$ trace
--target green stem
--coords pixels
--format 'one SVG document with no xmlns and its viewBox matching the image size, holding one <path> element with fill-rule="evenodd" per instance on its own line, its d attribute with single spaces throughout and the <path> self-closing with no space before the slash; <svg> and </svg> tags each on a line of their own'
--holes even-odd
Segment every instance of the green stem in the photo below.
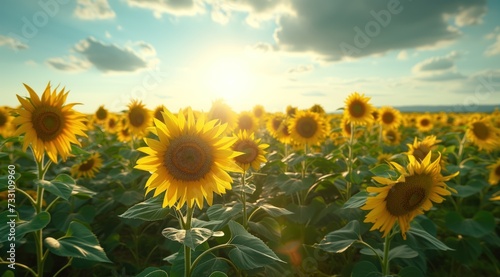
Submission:
<svg viewBox="0 0 500 277">
<path fill-rule="evenodd" d="M 21 263 L 13 263 L 17 266 L 25 269 L 29 272 L 34 276 L 36 277 L 37 275 L 37 273 L 28 266 Z M 0 261 L 0 264 L 11 264 L 10 262 L 6 261 L 2 261 L 4 260 Z"/>
<path fill-rule="evenodd" d="M 36 207 L 36 203 L 34 199 L 25 191 L 17 187 L 16 186 L 16 191 L 17 191 L 27 197 L 30 202 L 33 206 L 34 207 Z"/>
<path fill-rule="evenodd" d="M 351 183 L 352 175 L 351 177 L 352 171 L 352 147 L 354 139 L 354 135 L 355 129 L 354 131 L 355 125 L 351 122 L 350 121 L 351 128 L 350 137 L 348 143 L 348 153 L 347 168 L 348 172 L 347 174 L 348 178 L 346 178 L 346 201 L 350 198 L 351 190 Z"/>
<path fill-rule="evenodd" d="M 242 174 L 242 190 L 241 195 L 243 207 L 243 215 L 242 224 L 245 229 L 247 228 L 248 222 L 247 213 L 246 202 L 245 183 L 246 172 L 244 169 L 244 172 Z"/>
<path fill-rule="evenodd" d="M 34 234 L 35 236 L 35 241 L 37 261 L 37 277 L 43 277 L 44 265 L 43 242 L 43 234 L 42 230 L 36 230 Z M 44 157 L 42 154 L 42 158 L 40 161 L 36 161 L 37 165 L 38 175 L 38 180 L 43 181 L 46 173 L 51 163 L 50 159 L 44 167 Z M 35 202 L 35 209 L 37 215 L 42 211 L 43 197 L 44 193 L 44 189 L 40 184 L 37 188 L 37 198 Z"/>
<path fill-rule="evenodd" d="M 390 273 L 389 268 L 390 270 L 389 261 L 389 255 L 391 238 L 392 238 L 391 234 L 390 234 L 385 237 L 384 248 L 384 254 L 382 268 L 382 272 L 383 276 L 386 276 Z"/>
<path fill-rule="evenodd" d="M 185 243 L 184 246 L 184 250 L 185 270 L 185 277 L 190 277 L 191 275 L 191 268 L 192 264 L 191 263 L 191 249 Z M 184 224 L 184 229 L 188 232 L 191 228 L 191 223 L 194 210 L 194 207 L 190 207 L 188 204 L 187 208 L 186 217 Z"/>
<path fill-rule="evenodd" d="M 55 277 L 59 275 L 62 271 L 71 265 L 73 258 L 74 257 L 70 257 L 70 258 L 66 265 L 65 265 L 56 272 L 53 276 Z"/>
<path fill-rule="evenodd" d="M 213 247 L 206 250 L 202 253 L 195 259 L 191 265 L 191 268 L 194 269 L 195 267 L 204 256 L 213 251 L 216 250 L 228 247 L 233 247 L 233 245 L 225 243 L 225 244 L 218 245 Z"/>
<path fill-rule="evenodd" d="M 383 261 L 379 254 L 380 253 L 377 253 L 375 249 L 370 245 L 364 241 L 360 239 L 356 241 L 364 245 L 373 252 L 378 259 L 380 263 L 380 264 L 383 268 Z"/>
<path fill-rule="evenodd" d="M 60 197 L 56 197 L 46 208 L 45 211 L 49 211 L 55 204 L 57 201 L 58 199 L 59 201 Z"/>
</svg>

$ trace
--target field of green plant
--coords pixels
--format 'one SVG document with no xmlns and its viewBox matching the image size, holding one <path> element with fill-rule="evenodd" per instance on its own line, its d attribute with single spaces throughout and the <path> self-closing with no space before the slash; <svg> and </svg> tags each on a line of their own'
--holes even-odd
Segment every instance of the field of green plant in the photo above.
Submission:
<svg viewBox="0 0 500 277">
<path fill-rule="evenodd" d="M 235 112 L 222 100 L 214 101 L 209 111 L 169 110 L 168 106 L 146 107 L 139 101 L 133 101 L 120 113 L 109 112 L 104 105 L 88 116 L 77 112 L 78 106 L 66 102 L 67 92 L 49 87 L 43 92 L 26 87 L 30 97 L 18 96 L 20 107 L 0 107 L 0 276 L 296 276 L 500 276 L 500 241 L 498 223 L 500 219 L 500 113 L 402 113 L 391 107 L 374 107 L 365 95 L 354 93 L 340 105 L 337 113 L 326 113 L 319 104 L 304 110 L 289 106 L 284 112 L 266 112 L 262 105 L 250 111 Z"/>
</svg>

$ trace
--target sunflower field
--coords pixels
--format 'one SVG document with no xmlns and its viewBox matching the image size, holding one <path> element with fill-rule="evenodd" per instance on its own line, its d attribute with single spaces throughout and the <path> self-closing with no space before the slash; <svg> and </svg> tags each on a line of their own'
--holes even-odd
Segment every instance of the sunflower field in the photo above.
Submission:
<svg viewBox="0 0 500 277">
<path fill-rule="evenodd" d="M 320 104 L 304 110 L 289 106 L 282 112 L 268 112 L 259 104 L 250 111 L 236 112 L 222 100 L 213 101 L 210 111 L 197 111 L 190 108 L 172 111 L 162 104 L 151 111 L 140 101 L 134 100 L 120 113 L 109 112 L 103 104 L 92 114 L 79 113 L 74 103 L 67 103 L 68 91 L 52 88 L 49 84 L 42 92 L 25 85 L 28 97 L 18 95 L 19 107 L 0 107 L 0 276 L 267 276 L 490 276 L 500 276 L 500 243 L 498 223 L 500 219 L 500 110 L 489 113 L 403 113 L 392 107 L 374 107 L 367 96 L 354 92 L 341 104 L 337 113 L 326 113 Z"/>
</svg>

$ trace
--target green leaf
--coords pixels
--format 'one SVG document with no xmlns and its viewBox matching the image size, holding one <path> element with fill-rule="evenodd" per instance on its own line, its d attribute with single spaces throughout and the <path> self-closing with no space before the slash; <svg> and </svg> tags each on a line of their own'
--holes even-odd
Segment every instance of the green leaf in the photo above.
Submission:
<svg viewBox="0 0 500 277">
<path fill-rule="evenodd" d="M 417 267 L 413 266 L 408 266 L 410 267 L 406 267 L 399 271 L 399 276 L 402 277 L 423 277 L 425 276 Z"/>
<path fill-rule="evenodd" d="M 335 253 L 339 253 L 343 252 L 351 246 L 355 242 L 359 239 L 360 228 L 359 221 L 355 220 L 348 223 L 347 225 L 340 229 L 327 234 L 320 243 L 315 245 L 317 247 L 327 252 Z"/>
<path fill-rule="evenodd" d="M 276 256 L 276 255 L 263 241 L 247 232 L 241 225 L 231 220 L 228 225 L 232 235 L 229 244 L 236 247 L 228 252 L 229 257 L 237 267 L 247 270 L 262 267 L 277 261 L 284 262 Z"/>
<path fill-rule="evenodd" d="M 61 174 L 51 181 L 41 180 L 37 180 L 34 182 L 41 186 L 51 193 L 66 200 L 68 200 L 72 193 L 75 182 L 73 178 L 66 174 Z"/>
<path fill-rule="evenodd" d="M 390 250 L 388 255 L 388 259 L 389 261 L 395 258 L 399 258 L 406 259 L 412 258 L 418 256 L 418 252 L 417 252 L 406 245 L 400 245 Z"/>
<path fill-rule="evenodd" d="M 273 217 L 278 217 L 284 215 L 290 215 L 294 213 L 284 208 L 277 207 L 273 205 L 269 204 L 262 204 L 264 205 L 260 205 L 259 208 L 265 211 L 270 215 Z"/>
<path fill-rule="evenodd" d="M 125 218 L 139 219 L 147 221 L 153 221 L 165 219 L 170 213 L 170 208 L 162 208 L 163 197 L 161 195 L 156 197 L 150 198 L 142 202 L 138 203 L 131 207 L 129 209 L 119 216 Z"/>
<path fill-rule="evenodd" d="M 108 258 L 103 250 L 94 234 L 85 226 L 79 222 L 73 221 L 70 224 L 65 236 L 58 239 L 57 240 L 51 237 L 47 237 L 45 240 L 45 244 L 50 251 L 51 252 L 56 255 L 66 257 L 71 257 L 100 262 L 107 262 L 112 263 Z"/>
<path fill-rule="evenodd" d="M 291 176 L 284 174 L 280 174 L 277 179 L 278 185 L 281 190 L 285 192 L 286 195 L 294 194 L 294 193 L 308 189 L 315 183 L 315 179 L 313 177 L 309 176 L 303 179 L 290 177 Z"/>
<path fill-rule="evenodd" d="M 211 206 L 207 209 L 207 214 L 210 220 L 228 220 L 242 212 L 242 207 L 243 207 L 241 203 L 238 203 L 233 206 L 228 206 L 220 204 L 215 204 Z"/>
<path fill-rule="evenodd" d="M 153 267 L 149 267 L 145 269 L 137 275 L 135 276 L 138 277 L 168 277 L 168 273 L 163 270 L 159 268 Z"/>
<path fill-rule="evenodd" d="M 372 173 L 376 176 L 387 178 L 391 178 L 396 177 L 398 176 L 395 170 L 390 167 L 389 164 L 381 164 L 369 170 Z"/>
<path fill-rule="evenodd" d="M 251 230 L 263 236 L 272 241 L 277 241 L 280 239 L 281 235 L 281 227 L 280 225 L 274 218 L 270 217 L 264 217 L 263 219 L 257 222 L 253 222 L 251 221 L 248 223 Z"/>
<path fill-rule="evenodd" d="M 489 186 L 489 184 L 484 180 L 473 179 L 468 181 L 465 185 L 458 185 L 454 187 L 457 191 L 457 195 L 460 197 L 464 198 L 475 194 L 480 192 L 485 187 Z"/>
<path fill-rule="evenodd" d="M 477 261 L 482 252 L 481 242 L 476 238 L 468 237 L 459 238 L 453 237 L 446 238 L 446 243 L 453 248 L 457 250 L 448 252 L 446 253 L 458 261 L 463 264 L 471 264 Z"/>
<path fill-rule="evenodd" d="M 364 205 L 368 196 L 369 195 L 367 191 L 359 191 L 359 192 L 352 196 L 349 200 L 345 202 L 342 208 L 344 209 L 349 208 L 358 208 Z"/>
<path fill-rule="evenodd" d="M 383 276 L 382 274 L 374 264 L 370 262 L 366 261 L 362 261 L 357 263 L 356 263 L 353 268 L 351 275 L 351 277 L 376 277 Z"/>
<path fill-rule="evenodd" d="M 206 228 L 192 228 L 188 230 L 177 229 L 169 227 L 162 230 L 162 235 L 171 240 L 176 241 L 185 245 L 192 249 L 196 249 L 196 247 L 203 243 L 211 237 L 215 233 L 211 230 Z M 217 232 L 216 236 L 220 235 Z"/>
<path fill-rule="evenodd" d="M 224 272 L 216 271 L 217 272 L 212 272 L 209 277 L 228 277 Z"/>
<path fill-rule="evenodd" d="M 480 238 L 493 231 L 495 227 L 495 219 L 492 213 L 487 211 L 480 211 L 474 215 L 474 217 L 470 219 L 465 219 L 458 213 L 454 211 L 451 211 L 446 214 L 445 223 L 446 227 L 455 233 L 474 237 L 476 238 Z"/>
<path fill-rule="evenodd" d="M 454 250 L 445 245 L 444 243 L 437 239 L 426 231 L 424 230 L 420 224 L 416 222 L 412 222 L 411 227 L 407 233 L 415 236 L 419 238 L 419 242 L 421 243 L 421 248 L 426 249 L 434 249 L 446 251 L 450 250 Z"/>
<path fill-rule="evenodd" d="M 144 194 L 136 191 L 129 190 L 121 193 L 120 192 L 120 197 L 118 197 L 117 201 L 125 205 L 126 206 L 130 206 L 134 204 L 136 204 L 144 199 Z"/>
<path fill-rule="evenodd" d="M 47 226 L 50 222 L 51 218 L 50 214 L 48 212 L 42 211 L 30 220 L 30 221 L 22 223 L 17 226 L 16 233 L 16 237 L 20 238 L 25 234 L 35 231 L 40 230 Z"/>
</svg>

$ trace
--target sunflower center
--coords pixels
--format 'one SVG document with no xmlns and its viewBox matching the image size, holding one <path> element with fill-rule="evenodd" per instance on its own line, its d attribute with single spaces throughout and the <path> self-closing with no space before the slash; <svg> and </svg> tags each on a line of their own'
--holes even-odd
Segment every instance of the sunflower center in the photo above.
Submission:
<svg viewBox="0 0 500 277">
<path fill-rule="evenodd" d="M 496 176 L 500 176 L 500 165 L 496 167 L 494 172 Z"/>
<path fill-rule="evenodd" d="M 273 118 L 272 121 L 272 125 L 274 130 L 279 130 L 280 126 L 281 126 L 282 120 L 278 118 Z"/>
<path fill-rule="evenodd" d="M 420 207 L 428 197 L 431 186 L 433 181 L 431 176 L 427 175 L 413 175 L 405 178 L 405 182 L 396 183 L 389 191 L 386 200 L 387 210 L 394 216 L 401 216 L 406 215 L 411 212 Z"/>
<path fill-rule="evenodd" d="M 7 121 L 7 116 L 5 115 L 1 112 L 0 113 L 0 126 L 4 126 Z"/>
<path fill-rule="evenodd" d="M 388 141 L 392 142 L 396 142 L 396 133 L 394 131 L 390 130 L 386 132 L 386 137 L 388 140 Z"/>
<path fill-rule="evenodd" d="M 202 179 L 211 169 L 213 162 L 211 147 L 199 137 L 185 135 L 177 138 L 172 141 L 166 151 L 164 159 L 164 164 L 166 168 L 173 177 L 178 180 L 189 181 L 196 181 Z"/>
<path fill-rule="evenodd" d="M 100 107 L 96 112 L 96 116 L 98 118 L 96 119 L 103 120 L 107 118 L 107 112 L 104 108 Z"/>
<path fill-rule="evenodd" d="M 318 129 L 318 124 L 314 118 L 310 117 L 302 117 L 297 120 L 296 126 L 296 130 L 299 135 L 304 138 L 309 138 L 313 137 L 316 133 Z"/>
<path fill-rule="evenodd" d="M 248 116 L 243 116 L 239 118 L 238 123 L 239 128 L 243 130 L 251 130 L 253 126 L 253 122 L 251 118 Z"/>
<path fill-rule="evenodd" d="M 422 119 L 420 122 L 421 126 L 425 127 L 430 125 L 430 120 L 428 119 Z"/>
<path fill-rule="evenodd" d="M 476 122 L 471 126 L 473 126 L 472 130 L 475 136 L 476 137 L 481 140 L 485 140 L 490 137 L 489 136 L 490 132 L 488 126 L 481 122 Z"/>
<path fill-rule="evenodd" d="M 139 108 L 134 108 L 130 110 L 129 117 L 129 121 L 132 126 L 137 127 L 141 127 L 143 124 L 145 120 L 145 114 L 144 116 L 145 111 L 143 109 Z"/>
<path fill-rule="evenodd" d="M 84 172 L 89 171 L 93 168 L 94 164 L 94 159 L 90 159 L 80 164 L 79 168 L 78 168 L 80 172 Z"/>
<path fill-rule="evenodd" d="M 236 152 L 237 151 L 245 153 L 235 158 L 236 161 L 242 164 L 251 164 L 257 158 L 259 151 L 258 146 L 252 141 L 246 140 L 241 141 L 237 142 L 233 148 Z"/>
<path fill-rule="evenodd" d="M 45 142 L 50 141 L 56 138 L 63 130 L 65 119 L 61 111 L 56 109 L 52 107 L 41 107 L 32 112 L 32 123 L 38 138 Z"/>
<path fill-rule="evenodd" d="M 366 111 L 366 109 L 365 105 L 362 101 L 356 100 L 357 101 L 353 101 L 349 107 L 349 112 L 352 117 L 357 117 L 355 118 L 362 117 L 363 117 Z"/>
<path fill-rule="evenodd" d="M 161 112 L 162 112 L 162 109 L 159 109 L 155 111 L 154 117 L 159 120 L 161 121 L 163 120 Z"/>
<path fill-rule="evenodd" d="M 108 126 L 111 128 L 114 128 L 117 124 L 118 123 L 114 120 L 116 119 L 111 118 L 108 122 Z"/>
<path fill-rule="evenodd" d="M 421 144 L 420 146 L 414 149 L 413 154 L 416 159 L 417 157 L 417 160 L 421 161 L 426 157 L 430 150 L 426 145 Z"/>
<path fill-rule="evenodd" d="M 385 124 L 389 124 L 393 123 L 395 118 L 393 114 L 389 112 L 387 112 L 382 115 L 382 120 Z"/>
</svg>

